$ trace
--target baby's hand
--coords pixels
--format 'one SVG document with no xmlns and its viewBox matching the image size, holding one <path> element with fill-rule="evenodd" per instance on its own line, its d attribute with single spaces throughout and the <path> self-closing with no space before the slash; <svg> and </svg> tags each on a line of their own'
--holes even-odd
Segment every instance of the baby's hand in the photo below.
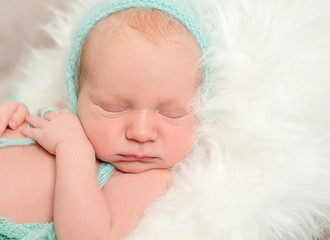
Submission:
<svg viewBox="0 0 330 240">
<path fill-rule="evenodd" d="M 8 127 L 13 130 L 14 130 L 21 126 L 29 112 L 26 106 L 22 103 L 14 101 L 9 101 L 11 102 L 7 102 L 0 104 L 0 136 L 3 134 L 7 127 Z"/>
<path fill-rule="evenodd" d="M 70 111 L 66 109 L 61 109 L 58 113 L 52 112 L 46 113 L 44 119 L 38 116 L 28 115 L 25 120 L 34 128 L 24 127 L 21 132 L 26 136 L 31 138 L 35 140 L 45 149 L 51 154 L 55 154 L 59 146 L 72 147 L 75 145 L 80 145 L 87 142 L 89 143 L 84 131 L 78 118 Z"/>
</svg>

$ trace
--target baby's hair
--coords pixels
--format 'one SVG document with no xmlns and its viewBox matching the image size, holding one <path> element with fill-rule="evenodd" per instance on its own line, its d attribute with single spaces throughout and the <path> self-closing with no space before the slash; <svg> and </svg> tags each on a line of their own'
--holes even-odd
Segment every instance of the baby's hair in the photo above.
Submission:
<svg viewBox="0 0 330 240">
<path fill-rule="evenodd" d="M 184 25 L 183 25 L 173 17 L 159 10 L 153 9 L 138 9 L 132 8 L 112 14 L 107 18 L 102 21 L 97 25 L 93 31 L 95 33 L 107 31 L 115 32 L 117 31 L 121 32 L 123 28 L 127 27 L 136 31 L 140 33 L 149 40 L 156 44 L 157 44 L 159 39 L 165 38 L 169 36 L 173 33 L 185 33 L 190 34 Z M 86 42 L 87 44 L 89 36 L 87 37 Z"/>
<path fill-rule="evenodd" d="M 80 75 L 78 79 L 78 84 L 80 88 L 81 78 L 83 74 L 84 64 L 84 55 L 86 46 L 92 43 L 94 47 L 103 47 L 102 39 L 104 35 L 103 33 L 111 34 L 117 38 L 125 38 L 125 30 L 129 29 L 133 30 L 155 45 L 159 44 L 160 40 L 168 38 L 177 33 L 184 34 L 192 39 L 193 45 L 190 52 L 193 55 L 197 54 L 201 56 L 198 44 L 187 28 L 173 17 L 157 9 L 143 8 L 133 8 L 115 13 L 106 18 L 96 25 L 90 34 L 86 39 L 82 49 L 80 72 Z M 198 64 L 194 70 L 195 72 L 202 71 L 202 67 Z M 181 43 L 177 43 L 185 47 L 188 45 L 185 41 Z"/>
</svg>

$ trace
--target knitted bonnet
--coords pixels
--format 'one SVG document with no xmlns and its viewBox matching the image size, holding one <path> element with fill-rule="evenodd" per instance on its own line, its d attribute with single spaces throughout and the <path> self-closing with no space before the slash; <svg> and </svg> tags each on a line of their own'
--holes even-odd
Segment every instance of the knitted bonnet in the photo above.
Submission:
<svg viewBox="0 0 330 240">
<path fill-rule="evenodd" d="M 76 113 L 76 109 L 78 93 L 77 84 L 76 84 L 80 69 L 80 59 L 83 45 L 88 35 L 98 23 L 112 14 L 121 11 L 132 8 L 143 8 L 159 10 L 173 17 L 185 26 L 195 39 L 201 51 L 202 56 L 206 54 L 206 50 L 208 45 L 208 39 L 206 36 L 205 31 L 201 28 L 199 20 L 193 8 L 186 3 L 185 4 L 181 1 L 177 0 L 106 0 L 108 1 L 103 1 L 87 16 L 79 27 L 76 33 L 71 54 L 68 63 L 66 75 L 68 92 L 70 103 L 69 107 L 72 112 Z M 202 88 L 204 92 L 208 81 L 206 76 L 208 71 L 205 65 L 204 68 L 204 72 Z"/>
</svg>

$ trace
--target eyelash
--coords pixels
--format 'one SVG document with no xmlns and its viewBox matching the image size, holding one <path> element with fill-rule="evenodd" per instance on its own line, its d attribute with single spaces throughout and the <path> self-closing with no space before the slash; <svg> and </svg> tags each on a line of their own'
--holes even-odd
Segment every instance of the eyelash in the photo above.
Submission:
<svg viewBox="0 0 330 240">
<path fill-rule="evenodd" d="M 116 113 L 125 112 L 126 110 L 126 108 L 122 107 L 102 107 L 103 110 L 109 112 Z"/>
<path fill-rule="evenodd" d="M 185 109 L 177 108 L 179 109 L 173 108 L 164 108 L 157 111 L 163 117 L 171 119 L 178 119 L 183 117 L 187 115 L 188 113 L 189 112 Z M 99 105 L 100 108 L 104 111 L 112 115 L 113 116 L 118 116 L 121 114 L 126 112 L 127 110 L 127 108 L 122 106 L 113 105 L 105 106 Z"/>
<path fill-rule="evenodd" d="M 127 108 L 120 106 L 105 106 L 99 105 L 99 106 L 101 109 L 112 117 L 116 117 L 119 116 L 127 111 Z"/>
<path fill-rule="evenodd" d="M 160 114 L 165 117 L 168 118 L 174 119 L 178 119 L 183 117 L 187 115 L 189 113 L 185 110 L 177 109 L 162 109 L 159 111 L 159 115 Z"/>
</svg>

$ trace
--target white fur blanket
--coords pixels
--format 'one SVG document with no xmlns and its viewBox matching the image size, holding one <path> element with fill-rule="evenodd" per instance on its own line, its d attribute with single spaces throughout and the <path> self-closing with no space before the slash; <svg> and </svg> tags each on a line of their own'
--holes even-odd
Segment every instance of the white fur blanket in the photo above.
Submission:
<svg viewBox="0 0 330 240">
<path fill-rule="evenodd" d="M 300 240 L 327 239 L 324 233 L 330 226 L 330 0 L 186 0 L 194 4 L 211 36 L 211 48 L 207 60 L 213 68 L 212 87 L 217 95 L 206 101 L 200 112 L 201 122 L 196 139 L 196 145 L 192 155 L 174 170 L 173 184 L 166 195 L 153 204 L 128 239 L 133 240 L 183 240 L 205 239 L 234 240 Z M 58 45 L 49 49 L 35 49 L 29 59 L 19 72 L 24 80 L 19 82 L 16 87 L 20 99 L 28 104 L 32 112 L 43 105 L 52 105 L 66 98 L 65 83 L 65 68 L 73 25 L 87 6 L 96 0 L 75 0 L 71 10 L 65 13 L 57 12 L 55 20 L 48 26 L 48 31 Z"/>
</svg>

